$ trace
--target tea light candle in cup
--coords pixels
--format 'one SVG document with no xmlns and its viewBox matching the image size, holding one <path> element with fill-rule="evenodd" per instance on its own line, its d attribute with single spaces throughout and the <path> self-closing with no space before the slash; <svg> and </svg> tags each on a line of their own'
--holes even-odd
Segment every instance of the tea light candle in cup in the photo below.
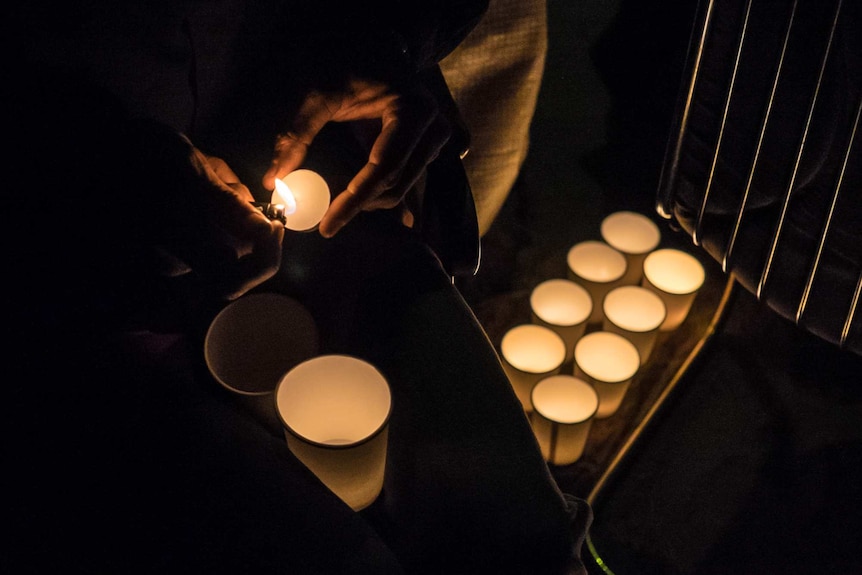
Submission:
<svg viewBox="0 0 862 575">
<path fill-rule="evenodd" d="M 660 296 L 653 291 L 640 286 L 626 285 L 615 288 L 606 294 L 603 304 L 604 315 L 603 330 L 619 334 L 629 339 L 638 348 L 641 366 L 645 363 L 653 349 L 662 324 L 666 317 L 666 306 Z"/>
<path fill-rule="evenodd" d="M 331 198 L 329 186 L 319 173 L 306 169 L 299 169 L 290 173 L 282 179 L 275 179 L 275 188 L 271 194 L 271 203 L 284 205 L 284 224 L 286 228 L 295 231 L 309 231 L 315 229 L 329 208 Z"/>
<path fill-rule="evenodd" d="M 662 331 L 670 331 L 677 328 L 686 318 L 695 298 L 705 279 L 705 272 L 701 263 L 692 255 L 677 249 L 667 248 L 651 252 L 644 261 L 644 275 L 642 282 L 643 287 L 650 289 L 661 297 L 667 307 L 667 316 L 660 329 Z"/>
<path fill-rule="evenodd" d="M 545 461 L 555 465 L 567 465 L 575 462 L 582 456 L 593 419 L 599 407 L 599 399 L 596 390 L 586 382 L 573 376 L 561 374 L 542 379 L 533 387 L 532 402 L 534 409 L 531 418 L 531 424 Z"/>
<path fill-rule="evenodd" d="M 652 220 L 642 214 L 631 211 L 619 211 L 606 216 L 601 223 L 600 232 L 604 241 L 625 255 L 627 262 L 627 270 L 620 284 L 625 285 L 638 285 L 641 280 L 644 260 L 649 253 L 658 247 L 661 237 L 659 228 Z"/>
<path fill-rule="evenodd" d="M 276 389 L 275 401 L 289 450 L 336 495 L 356 511 L 369 507 L 382 491 L 388 442 L 388 425 L 392 402 L 389 383 L 376 368 L 362 359 L 344 355 L 323 355 L 308 360 L 296 366 L 283 376 Z"/>
<path fill-rule="evenodd" d="M 586 288 L 594 303 L 592 312 L 588 321 L 589 324 L 600 324 L 602 320 L 602 309 L 601 304 L 605 294 L 613 288 L 619 285 L 626 272 L 627 264 L 625 256 L 619 251 L 603 241 L 589 240 L 578 243 L 571 247 L 567 254 L 567 260 L 569 279 L 578 282 Z"/>
<path fill-rule="evenodd" d="M 593 302 L 589 292 L 581 285 L 573 281 L 565 279 L 549 279 L 536 286 L 531 293 L 530 302 L 533 323 L 547 327 L 556 332 L 563 339 L 566 349 L 564 363 L 572 359 L 574 346 L 578 339 L 585 333 L 588 318 L 592 315 Z"/>
<path fill-rule="evenodd" d="M 599 406 L 595 416 L 600 419 L 609 417 L 617 411 L 640 365 L 640 355 L 634 344 L 625 337 L 615 333 L 603 331 L 596 331 L 583 336 L 576 345 L 574 355 L 574 375 L 592 385 L 599 395 Z"/>
<path fill-rule="evenodd" d="M 533 324 L 521 324 L 510 329 L 502 338 L 500 348 L 504 370 L 513 388 L 525 411 L 529 413 L 533 409 L 530 397 L 535 383 L 545 377 L 558 373 L 564 362 L 566 353 L 564 340 L 550 328 Z"/>
</svg>

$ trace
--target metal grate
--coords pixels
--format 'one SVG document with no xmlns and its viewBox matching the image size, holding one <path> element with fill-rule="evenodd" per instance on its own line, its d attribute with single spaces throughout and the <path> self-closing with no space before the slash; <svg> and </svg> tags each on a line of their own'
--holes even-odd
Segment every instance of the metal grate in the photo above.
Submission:
<svg viewBox="0 0 862 575">
<path fill-rule="evenodd" d="M 859 124 L 862 113 L 862 3 L 850 0 L 711 0 L 699 3 L 692 34 L 686 71 L 658 190 L 657 212 L 690 235 L 693 241 L 720 262 L 723 270 L 779 313 L 812 333 L 862 355 L 862 330 L 857 310 L 862 288 L 862 157 Z"/>
</svg>

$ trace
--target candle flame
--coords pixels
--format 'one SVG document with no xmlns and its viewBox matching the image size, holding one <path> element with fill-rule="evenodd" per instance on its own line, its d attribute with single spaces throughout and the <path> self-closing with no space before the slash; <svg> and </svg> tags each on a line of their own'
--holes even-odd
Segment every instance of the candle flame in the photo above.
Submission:
<svg viewBox="0 0 862 575">
<path fill-rule="evenodd" d="M 276 178 L 275 181 L 275 188 L 272 199 L 273 203 L 283 204 L 285 216 L 295 213 L 297 208 L 297 204 L 296 199 L 293 193 L 286 183 L 280 179 Z"/>
</svg>

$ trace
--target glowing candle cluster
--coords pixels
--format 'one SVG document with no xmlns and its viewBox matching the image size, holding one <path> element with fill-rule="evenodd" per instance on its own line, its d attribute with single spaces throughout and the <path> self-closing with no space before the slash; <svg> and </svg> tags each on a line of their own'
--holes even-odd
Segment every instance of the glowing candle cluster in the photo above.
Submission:
<svg viewBox="0 0 862 575">
<path fill-rule="evenodd" d="M 640 369 L 653 355 L 661 333 L 675 329 L 685 320 L 694 299 L 705 279 L 704 270 L 699 261 L 690 254 L 671 248 L 659 249 L 661 235 L 658 226 L 646 216 L 630 211 L 619 211 L 604 217 L 600 227 L 601 239 L 589 239 L 573 245 L 566 254 L 567 277 L 548 279 L 535 286 L 530 295 L 531 327 L 519 324 L 505 333 L 501 341 L 502 364 L 530 420 L 546 460 L 557 465 L 573 463 L 581 457 L 592 420 L 610 417 L 619 410 Z"/>
<path fill-rule="evenodd" d="M 566 346 L 562 338 L 550 328 L 532 324 L 522 324 L 508 331 L 501 342 L 501 354 L 503 358 L 503 367 L 525 411 L 532 412 L 532 407 L 530 395 L 533 387 L 538 381 L 547 376 L 558 373 L 564 362 L 566 351 Z"/>
</svg>

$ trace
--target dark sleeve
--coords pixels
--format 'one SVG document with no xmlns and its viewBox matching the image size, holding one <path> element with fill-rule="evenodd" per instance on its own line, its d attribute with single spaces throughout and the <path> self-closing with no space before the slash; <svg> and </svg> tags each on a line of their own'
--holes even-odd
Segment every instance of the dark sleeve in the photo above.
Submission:
<svg viewBox="0 0 862 575">
<path fill-rule="evenodd" d="M 291 66 L 295 67 L 298 77 L 307 79 L 316 88 L 337 88 L 349 74 L 358 74 L 391 82 L 404 75 L 410 75 L 432 67 L 453 50 L 479 22 L 487 8 L 487 0 L 454 0 L 424 3 L 378 0 L 345 6 L 340 2 L 326 0 L 319 2 L 296 2 L 282 18 L 293 24 L 284 39 L 283 53 L 296 54 Z"/>
<path fill-rule="evenodd" d="M 122 323 L 144 310 L 149 319 L 161 314 L 175 293 L 165 283 L 171 281 L 158 272 L 155 246 L 164 244 L 164 233 L 194 224 L 196 213 L 188 158 L 193 146 L 182 134 L 159 122 L 131 118 L 121 101 L 79 74 L 22 60 L 6 70 L 16 89 L 10 92 L 5 112 L 8 141 L 16 143 L 5 151 L 9 165 L 14 166 L 6 182 L 18 197 L 3 210 L 3 230 L 9 245 L 18 245 L 11 269 L 16 280 L 11 287 L 23 302 L 34 302 L 21 308 L 30 321 L 48 326 L 77 321 L 82 313 L 90 326 Z M 170 222 L 167 215 L 178 211 L 172 204 L 186 202 L 189 222 Z M 186 305 L 186 300 L 170 305 Z"/>
</svg>

